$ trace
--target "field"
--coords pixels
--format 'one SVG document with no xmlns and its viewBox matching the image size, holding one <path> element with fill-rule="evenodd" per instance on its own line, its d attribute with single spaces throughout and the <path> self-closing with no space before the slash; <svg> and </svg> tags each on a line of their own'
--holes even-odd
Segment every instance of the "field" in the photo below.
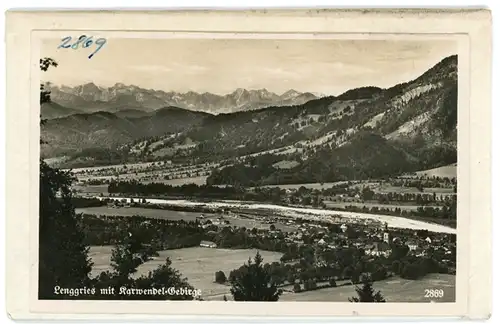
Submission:
<svg viewBox="0 0 500 324">
<path fill-rule="evenodd" d="M 457 164 L 454 164 L 450 165 L 437 168 L 415 172 L 419 176 L 434 177 L 432 176 L 441 177 L 456 178 L 457 176 Z"/>
<path fill-rule="evenodd" d="M 257 250 L 246 250 L 216 249 L 197 247 L 172 250 L 160 251 L 160 256 L 140 266 L 136 275 L 139 276 L 145 274 L 163 264 L 168 256 L 172 261 L 172 266 L 181 272 L 182 276 L 187 278 L 189 283 L 197 289 L 202 289 L 202 296 L 229 294 L 229 286 L 214 283 L 215 272 L 221 270 L 228 276 L 230 271 L 239 267 L 255 256 Z M 94 246 L 90 248 L 90 256 L 94 264 L 92 275 L 95 276 L 101 272 L 110 269 L 110 262 L 112 246 Z M 277 252 L 260 251 L 265 263 L 269 263 L 277 261 L 281 258 L 282 254 Z"/>
<path fill-rule="evenodd" d="M 206 183 L 206 179 L 213 168 L 219 167 L 218 164 L 205 163 L 194 165 L 178 164 L 174 164 L 166 162 L 147 162 L 143 163 L 134 163 L 119 165 L 113 165 L 72 169 L 72 173 L 77 177 L 79 181 L 99 180 L 103 181 L 120 180 L 124 181 L 131 180 L 139 181 L 144 183 L 153 182 L 159 182 L 174 185 L 180 185 L 188 183 L 193 183 L 201 185 Z"/>
<path fill-rule="evenodd" d="M 438 195 L 454 195 L 453 188 L 423 188 L 423 190 L 421 193 L 417 188 L 413 187 L 407 187 L 387 186 L 381 186 L 374 188 L 375 193 L 376 192 L 389 193 L 387 192 L 400 193 L 416 193 L 414 194 L 422 193 L 426 193 L 430 194 L 435 193 Z"/>
<path fill-rule="evenodd" d="M 274 164 L 273 163 L 273 167 L 277 169 L 290 169 L 295 167 L 299 165 L 300 164 L 296 161 L 293 161 L 283 160 Z"/>
<path fill-rule="evenodd" d="M 143 208 L 129 207 L 131 208 L 123 208 L 125 207 L 116 208 L 104 206 L 98 207 L 77 208 L 74 212 L 78 213 L 91 214 L 95 215 L 116 216 L 123 216 L 127 217 L 136 216 L 141 216 L 149 218 L 161 218 L 166 219 L 177 220 L 194 221 L 202 213 L 175 211 L 155 209 Z M 204 214 L 208 218 L 213 215 Z"/>
<path fill-rule="evenodd" d="M 347 183 L 347 181 L 338 181 L 340 182 L 336 182 L 322 183 L 324 184 L 318 183 L 311 183 L 297 184 L 277 185 L 272 185 L 262 186 L 264 187 L 271 188 L 278 187 L 282 189 L 299 189 L 300 187 L 304 187 L 310 189 L 317 189 L 319 190 L 331 188 L 332 186 Z"/>
<path fill-rule="evenodd" d="M 374 192 L 379 193 L 397 193 L 402 194 L 406 193 L 421 194 L 436 194 L 437 198 L 456 195 L 453 190 L 453 188 L 423 188 L 422 192 L 417 189 L 418 188 L 412 187 L 404 187 L 392 186 L 385 184 L 387 185 L 381 185 L 375 186 L 371 188 Z"/>
<path fill-rule="evenodd" d="M 201 213 L 166 210 L 145 208 L 138 208 L 134 207 L 126 208 L 115 208 L 104 206 L 99 207 L 77 208 L 75 213 L 80 213 L 96 215 L 115 216 L 123 216 L 127 217 L 134 216 L 141 216 L 149 218 L 155 218 L 175 220 L 195 221 L 197 217 L 201 215 Z M 270 225 L 256 219 L 238 217 L 231 215 L 226 215 L 210 214 L 204 213 L 205 220 L 209 219 L 213 221 L 218 217 L 222 216 L 231 223 L 226 226 L 233 226 L 262 229 L 269 229 Z M 277 222 L 274 224 L 276 228 L 286 232 L 297 231 L 296 227 Z"/>
<path fill-rule="evenodd" d="M 205 185 L 206 184 L 206 180 L 208 176 L 200 176 L 198 177 L 192 177 L 184 178 L 174 179 L 159 181 L 151 181 L 154 182 L 159 182 L 173 186 L 181 186 L 187 184 Z"/>
<path fill-rule="evenodd" d="M 374 290 L 380 290 L 387 302 L 430 302 L 430 298 L 425 298 L 425 289 L 443 289 L 444 293 L 444 297 L 440 299 L 433 298 L 432 300 L 438 302 L 455 302 L 455 276 L 446 274 L 430 274 L 419 280 L 409 280 L 396 277 L 374 283 Z M 355 286 L 341 286 L 343 287 L 328 288 L 294 294 L 296 293 L 286 293 L 281 296 L 280 301 L 319 301 L 342 302 L 347 302 L 349 297 L 356 296 L 355 290 Z"/>
<path fill-rule="evenodd" d="M 138 163 L 134 163 L 118 164 L 114 165 L 98 166 L 89 167 L 77 168 L 71 170 L 75 173 L 86 171 L 91 171 L 108 170 L 116 168 L 121 168 L 125 165 L 130 169 L 135 168 L 139 168 L 137 169 L 149 167 L 155 164 L 153 163 L 155 162 L 140 162 Z"/>
<path fill-rule="evenodd" d="M 103 184 L 101 185 L 77 185 L 73 186 L 74 189 L 78 192 L 79 192 L 87 194 L 93 193 L 97 194 L 104 193 L 108 193 L 108 186 L 107 184 Z"/>
</svg>

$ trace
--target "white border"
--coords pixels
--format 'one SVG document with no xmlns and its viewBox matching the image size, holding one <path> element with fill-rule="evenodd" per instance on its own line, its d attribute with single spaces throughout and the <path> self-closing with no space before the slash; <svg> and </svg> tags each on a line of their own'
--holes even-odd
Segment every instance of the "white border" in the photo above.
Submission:
<svg viewBox="0 0 500 324">
<path fill-rule="evenodd" d="M 447 13 L 425 12 L 402 13 L 341 11 L 328 12 L 315 10 L 306 12 L 279 11 L 262 13 L 234 12 L 158 12 L 146 14 L 141 12 L 109 13 L 9 13 L 7 17 L 8 75 L 8 179 L 8 210 L 7 229 L 9 249 L 8 254 L 8 312 L 17 318 L 54 318 L 53 314 L 29 313 L 43 309 L 59 313 L 57 317 L 70 318 L 60 313 L 123 313 L 152 314 L 167 313 L 246 315 L 305 315 L 314 316 L 327 315 L 416 316 L 420 315 L 484 317 L 488 316 L 490 307 L 489 286 L 491 271 L 486 265 L 490 263 L 489 232 L 490 213 L 489 188 L 484 182 L 489 178 L 489 113 L 490 17 L 487 11 Z M 333 303 L 293 302 L 293 307 L 288 303 L 233 303 L 230 308 L 223 302 L 203 302 L 196 306 L 193 302 L 162 303 L 160 308 L 157 302 L 51 301 L 38 301 L 27 297 L 29 272 L 36 273 L 36 263 L 27 253 L 26 237 L 37 247 L 37 217 L 39 132 L 38 119 L 38 97 L 29 102 L 30 71 L 38 71 L 38 56 L 30 68 L 30 56 L 37 54 L 30 38 L 33 30 L 60 29 L 89 30 L 89 25 L 94 30 L 187 30 L 198 32 L 209 30 L 217 32 L 254 32 L 361 33 L 424 33 L 430 35 L 440 33 L 467 34 L 471 46 L 469 50 L 459 52 L 459 125 L 459 178 L 459 228 L 458 241 L 460 256 L 457 272 L 457 302 L 448 304 L 387 304 L 362 305 L 350 303 Z M 470 221 L 467 215 L 486 214 L 480 221 Z M 471 69 L 462 67 L 462 58 L 470 57 Z M 31 81 L 38 93 L 38 79 L 33 74 Z M 29 192 L 29 205 L 23 202 L 27 192 Z M 470 70 L 470 78 L 461 74 Z M 470 85 L 470 96 L 466 93 Z M 467 110 L 469 98 L 471 105 Z M 468 116 L 469 109 L 474 112 Z M 468 141 L 475 145 L 469 146 Z"/>
</svg>

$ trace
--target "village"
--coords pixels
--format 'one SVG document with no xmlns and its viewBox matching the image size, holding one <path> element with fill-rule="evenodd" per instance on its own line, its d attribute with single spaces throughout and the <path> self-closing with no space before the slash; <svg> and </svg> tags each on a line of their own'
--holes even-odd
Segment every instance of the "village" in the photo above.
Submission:
<svg viewBox="0 0 500 324">
<path fill-rule="evenodd" d="M 454 267 L 456 248 L 456 240 L 454 235 L 430 232 L 423 230 L 416 231 L 390 228 L 386 224 L 382 226 L 369 226 L 362 224 L 321 224 L 281 219 L 276 219 L 277 222 L 284 222 L 289 226 L 296 225 L 297 231 L 282 231 L 272 222 L 268 230 L 261 230 L 249 229 L 248 237 L 267 239 L 282 240 L 287 243 L 292 243 L 298 246 L 311 246 L 323 250 L 333 250 L 341 248 L 349 248 L 353 247 L 363 250 L 366 255 L 390 258 L 393 246 L 406 246 L 409 254 L 418 257 L 430 256 L 437 251 L 443 251 L 443 259 L 439 260 Z M 206 220 L 200 226 L 205 229 L 209 229 L 214 232 L 215 227 L 227 226 L 231 230 L 241 231 L 239 228 L 230 227 L 230 221 L 219 215 L 215 220 Z M 200 247 L 217 248 L 217 244 L 210 241 L 201 241 Z"/>
</svg>

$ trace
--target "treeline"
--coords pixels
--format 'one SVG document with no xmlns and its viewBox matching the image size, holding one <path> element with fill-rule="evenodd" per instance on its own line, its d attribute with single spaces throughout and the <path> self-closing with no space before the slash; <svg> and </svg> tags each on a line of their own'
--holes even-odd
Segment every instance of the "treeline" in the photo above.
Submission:
<svg viewBox="0 0 500 324">
<path fill-rule="evenodd" d="M 421 177 L 418 179 L 395 179 L 391 180 L 391 185 L 399 187 L 406 187 L 425 188 L 423 187 L 432 188 L 447 188 L 451 187 L 457 183 L 456 178 L 440 177 L 427 178 L 425 177 Z"/>
<path fill-rule="evenodd" d="M 436 193 L 429 194 L 419 193 L 387 193 L 374 193 L 370 199 L 365 199 L 366 202 L 372 200 L 381 203 L 390 203 L 394 202 L 401 203 L 401 202 L 414 203 L 418 205 L 426 205 L 430 204 L 437 205 L 446 205 L 452 201 L 456 199 L 456 195 L 446 195 L 440 194 L 438 197 Z"/>
<path fill-rule="evenodd" d="M 74 197 L 71 198 L 71 203 L 74 208 L 80 208 L 97 207 L 104 206 L 108 203 L 106 201 L 95 198 Z"/>
<path fill-rule="evenodd" d="M 255 201 L 281 203 L 286 196 L 286 191 L 279 188 L 257 188 L 252 191 L 248 191 L 244 188 L 240 186 L 220 186 L 188 184 L 177 186 L 160 183 L 151 183 L 145 184 L 131 179 L 131 181 L 114 181 L 109 184 L 108 191 L 111 194 L 118 194 L 140 196 L 161 196 L 196 197 L 202 199 L 206 198 L 225 199 L 231 199 L 249 201 Z M 137 202 L 142 202 L 138 198 Z"/>
<path fill-rule="evenodd" d="M 114 245 L 119 244 L 124 232 L 142 242 L 148 242 L 148 245 L 154 250 L 162 250 L 196 246 L 199 245 L 200 241 L 208 238 L 203 235 L 204 231 L 198 222 L 174 221 L 162 219 L 154 219 L 137 216 L 129 217 L 103 216 L 88 215 L 84 214 L 81 221 L 81 227 L 85 237 L 84 241 L 86 245 Z"/>
<path fill-rule="evenodd" d="M 371 201 L 376 201 L 382 204 L 384 203 L 399 202 L 397 203 L 406 202 L 412 202 L 421 205 L 436 204 L 446 206 L 450 204 L 454 201 L 456 205 L 456 195 L 442 195 L 442 194 L 438 197 L 436 193 L 401 193 L 391 192 L 385 193 L 375 192 L 368 187 L 364 187 L 359 193 L 362 200 L 366 202 Z M 347 191 L 352 198 L 358 191 L 351 192 Z M 422 186 L 422 190 L 424 189 Z"/>
<path fill-rule="evenodd" d="M 174 186 L 162 183 L 151 183 L 145 184 L 134 180 L 127 181 L 111 182 L 108 186 L 108 192 L 112 194 L 145 195 L 143 196 L 154 195 L 181 196 L 202 197 L 216 197 L 223 198 L 237 196 L 242 194 L 244 190 L 239 188 L 227 186 L 228 187 L 221 187 L 206 185 L 187 184 L 179 186 Z"/>
</svg>

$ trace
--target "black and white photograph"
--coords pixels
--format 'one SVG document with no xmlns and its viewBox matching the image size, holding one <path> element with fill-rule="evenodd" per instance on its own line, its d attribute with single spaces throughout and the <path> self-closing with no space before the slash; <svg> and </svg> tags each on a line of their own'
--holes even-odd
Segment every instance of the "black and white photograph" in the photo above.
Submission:
<svg viewBox="0 0 500 324">
<path fill-rule="evenodd" d="M 40 46 L 40 157 L 38 299 L 247 301 L 288 302 L 405 302 L 426 303 L 455 302 L 457 261 L 457 147 L 458 49 L 455 39 L 327 38 L 291 39 L 216 37 L 212 38 L 106 37 L 96 32 L 72 33 L 60 38 L 44 39 Z"/>
</svg>

